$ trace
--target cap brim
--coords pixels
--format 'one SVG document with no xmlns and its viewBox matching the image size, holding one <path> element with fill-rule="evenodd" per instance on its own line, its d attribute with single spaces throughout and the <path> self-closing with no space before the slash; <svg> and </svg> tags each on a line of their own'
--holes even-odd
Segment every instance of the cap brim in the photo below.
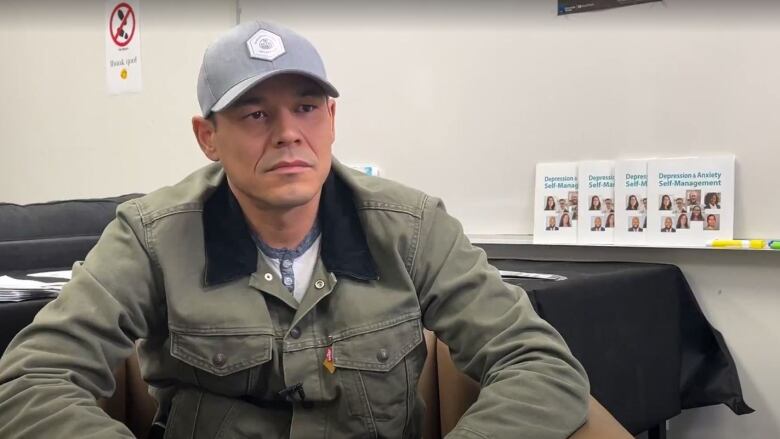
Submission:
<svg viewBox="0 0 780 439">
<path fill-rule="evenodd" d="M 259 83 L 272 77 L 284 74 L 294 74 L 303 76 L 313 80 L 319 84 L 328 96 L 338 98 L 339 94 L 335 87 L 327 81 L 309 72 L 293 69 L 281 69 L 250 77 L 238 83 L 229 89 L 210 109 L 209 113 L 221 111 L 228 107 L 247 91 Z M 206 113 L 204 117 L 209 116 Z"/>
</svg>

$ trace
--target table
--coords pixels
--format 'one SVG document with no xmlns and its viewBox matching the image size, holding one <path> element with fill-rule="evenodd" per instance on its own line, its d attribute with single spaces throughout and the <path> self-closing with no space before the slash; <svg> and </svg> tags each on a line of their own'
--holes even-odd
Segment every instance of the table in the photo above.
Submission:
<svg viewBox="0 0 780 439">
<path fill-rule="evenodd" d="M 554 262 L 505 259 L 491 259 L 491 263 L 500 269 L 528 272 L 559 274 L 568 277 L 563 282 L 528 279 L 512 279 L 507 281 L 521 286 L 526 290 L 535 309 L 563 335 L 574 354 L 586 368 L 591 382 L 591 392 L 633 435 L 650 429 L 649 439 L 662 438 L 665 431 L 665 422 L 685 409 L 724 403 L 736 414 L 747 414 L 753 411 L 744 401 L 735 365 L 721 334 L 709 324 L 698 305 L 690 288 L 681 271 L 673 264 Z M 13 336 L 31 321 L 34 316 L 49 300 L 43 300 L 0 304 L 0 352 L 4 351 Z"/>
<path fill-rule="evenodd" d="M 606 262 L 566 262 L 507 259 L 491 259 L 490 263 L 503 270 L 565 275 L 567 280 L 507 279 L 509 283 L 519 285 L 526 290 L 535 309 L 562 334 L 574 354 L 582 363 L 589 375 L 592 393 L 633 435 L 649 429 L 651 438 L 664 438 L 666 421 L 686 409 L 724 403 L 737 415 L 754 412 L 744 401 L 735 365 L 721 334 L 709 324 L 702 312 L 683 274 L 677 266 L 662 264 Z"/>
</svg>

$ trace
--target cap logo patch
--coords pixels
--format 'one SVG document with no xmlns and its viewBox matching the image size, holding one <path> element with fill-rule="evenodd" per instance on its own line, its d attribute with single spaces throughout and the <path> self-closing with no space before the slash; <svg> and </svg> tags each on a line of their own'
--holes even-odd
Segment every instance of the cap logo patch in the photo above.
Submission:
<svg viewBox="0 0 780 439">
<path fill-rule="evenodd" d="M 283 43 L 279 36 L 267 30 L 261 29 L 247 40 L 247 44 L 250 56 L 250 57 L 268 61 L 272 61 L 286 52 L 285 51 Z"/>
</svg>

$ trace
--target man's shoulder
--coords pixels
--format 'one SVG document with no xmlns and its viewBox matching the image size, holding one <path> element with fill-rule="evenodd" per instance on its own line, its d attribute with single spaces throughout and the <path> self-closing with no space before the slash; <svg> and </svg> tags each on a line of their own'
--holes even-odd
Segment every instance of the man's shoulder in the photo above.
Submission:
<svg viewBox="0 0 780 439">
<path fill-rule="evenodd" d="M 357 209 L 381 209 L 399 211 L 418 216 L 422 214 L 426 201 L 433 198 L 421 191 L 391 180 L 375 176 L 368 176 L 360 172 L 334 161 L 334 170 L 342 179 L 352 191 Z"/>
<path fill-rule="evenodd" d="M 155 221 L 163 217 L 182 212 L 197 211 L 202 211 L 204 202 L 220 183 L 225 175 L 222 166 L 216 162 L 195 171 L 176 184 L 158 189 L 148 194 L 130 201 L 124 204 L 132 203 L 136 205 L 143 223 L 147 224 Z"/>
</svg>

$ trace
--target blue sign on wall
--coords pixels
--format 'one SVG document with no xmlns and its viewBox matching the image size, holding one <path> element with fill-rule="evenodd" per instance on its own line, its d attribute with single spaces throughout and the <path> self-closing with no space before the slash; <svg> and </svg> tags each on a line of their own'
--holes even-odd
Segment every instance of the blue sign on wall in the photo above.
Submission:
<svg viewBox="0 0 780 439">
<path fill-rule="evenodd" d="M 583 12 L 627 6 L 645 3 L 662 1 L 660 0 L 589 0 L 558 0 L 558 15 L 564 15 Z"/>
</svg>

